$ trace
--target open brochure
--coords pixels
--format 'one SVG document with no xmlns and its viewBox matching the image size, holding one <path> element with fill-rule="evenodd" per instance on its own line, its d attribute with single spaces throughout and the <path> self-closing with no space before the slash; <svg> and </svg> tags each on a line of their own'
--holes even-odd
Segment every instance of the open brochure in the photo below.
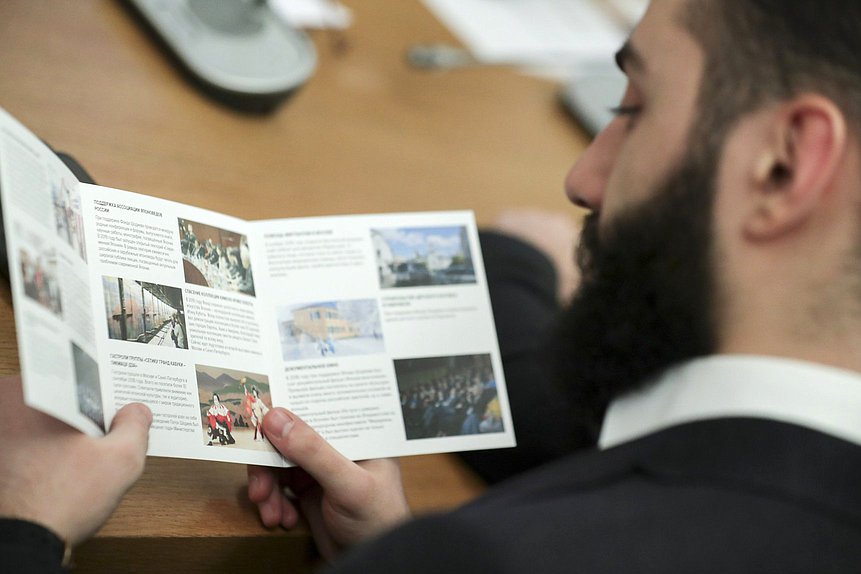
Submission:
<svg viewBox="0 0 861 574">
<path fill-rule="evenodd" d="M 141 401 L 153 410 L 149 455 L 281 466 L 288 465 L 257 428 L 261 419 L 272 406 L 285 406 L 300 415 L 347 457 L 359 459 L 514 446 L 515 441 L 475 223 L 470 211 L 326 217 L 248 221 L 170 201 L 79 182 L 56 155 L 23 126 L 0 109 L 0 193 L 26 403 L 90 434 L 102 434 L 121 405 Z"/>
</svg>

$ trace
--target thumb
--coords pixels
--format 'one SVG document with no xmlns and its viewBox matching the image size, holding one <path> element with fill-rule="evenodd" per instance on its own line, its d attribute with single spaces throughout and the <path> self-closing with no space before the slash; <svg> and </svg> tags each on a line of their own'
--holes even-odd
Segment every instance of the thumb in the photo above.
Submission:
<svg viewBox="0 0 861 574">
<path fill-rule="evenodd" d="M 263 425 L 267 438 L 284 457 L 304 470 L 321 485 L 324 491 L 337 498 L 348 495 L 352 486 L 363 477 L 365 471 L 340 453 L 299 417 L 283 408 L 273 408 L 263 419 Z"/>
<path fill-rule="evenodd" d="M 130 403 L 121 408 L 116 414 L 113 420 L 109 431 L 103 441 L 106 446 L 122 450 L 134 457 L 138 457 L 142 460 L 146 453 L 148 446 L 148 436 L 153 417 L 151 410 L 145 405 L 141 403 Z"/>
</svg>

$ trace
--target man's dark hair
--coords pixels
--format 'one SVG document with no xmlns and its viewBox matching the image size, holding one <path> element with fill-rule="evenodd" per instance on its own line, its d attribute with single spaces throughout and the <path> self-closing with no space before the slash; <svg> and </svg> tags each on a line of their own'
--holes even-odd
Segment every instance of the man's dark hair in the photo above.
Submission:
<svg viewBox="0 0 861 574">
<path fill-rule="evenodd" d="M 818 93 L 832 100 L 845 114 L 850 125 L 861 132 L 861 1 L 851 0 L 690 0 L 681 16 L 684 24 L 703 48 L 706 58 L 699 96 L 699 110 L 707 120 L 708 132 L 699 135 L 723 141 L 726 134 L 741 116 L 770 101 L 784 100 L 804 92 Z"/>
</svg>

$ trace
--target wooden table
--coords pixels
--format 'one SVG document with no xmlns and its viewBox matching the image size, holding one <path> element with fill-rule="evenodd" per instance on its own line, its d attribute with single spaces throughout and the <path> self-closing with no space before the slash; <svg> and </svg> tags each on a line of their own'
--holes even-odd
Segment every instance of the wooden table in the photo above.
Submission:
<svg viewBox="0 0 861 574">
<path fill-rule="evenodd" d="M 432 73 L 416 71 L 405 65 L 405 50 L 414 42 L 456 42 L 452 36 L 417 0 L 349 0 L 356 22 L 345 34 L 346 51 L 337 50 L 329 33 L 314 33 L 320 64 L 309 84 L 271 116 L 242 115 L 204 98 L 183 79 L 116 0 L 3 0 L 0 9 L 0 105 L 56 148 L 73 154 L 103 184 L 197 205 L 249 219 L 333 214 L 473 208 L 480 223 L 490 223 L 501 210 L 519 205 L 568 210 L 561 190 L 564 173 L 587 139 L 556 103 L 556 85 L 499 67 Z M 232 571 L 308 571 L 314 561 L 308 532 L 265 531 L 244 496 L 245 469 L 236 465 L 153 458 L 142 479 L 98 536 L 78 550 L 78 572 L 175 572 Z M 483 486 L 451 455 L 406 458 L 403 463 L 408 498 L 418 512 L 448 508 L 478 495 Z M 0 287 L 0 373 L 17 372 L 18 364 L 9 291 Z"/>
</svg>

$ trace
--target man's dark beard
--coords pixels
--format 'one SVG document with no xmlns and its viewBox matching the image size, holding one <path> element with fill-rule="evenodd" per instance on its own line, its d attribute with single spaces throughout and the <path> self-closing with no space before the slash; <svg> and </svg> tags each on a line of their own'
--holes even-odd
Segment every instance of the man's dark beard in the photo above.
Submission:
<svg viewBox="0 0 861 574">
<path fill-rule="evenodd" d="M 712 220 L 714 195 L 715 155 L 700 163 L 689 157 L 652 198 L 621 213 L 612 219 L 599 236 L 596 213 L 588 217 L 577 255 L 583 280 L 562 320 L 557 333 L 557 371 L 570 394 L 578 416 L 597 433 L 610 400 L 622 393 L 639 387 L 668 367 L 683 360 L 712 353 L 715 349 Z"/>
</svg>

